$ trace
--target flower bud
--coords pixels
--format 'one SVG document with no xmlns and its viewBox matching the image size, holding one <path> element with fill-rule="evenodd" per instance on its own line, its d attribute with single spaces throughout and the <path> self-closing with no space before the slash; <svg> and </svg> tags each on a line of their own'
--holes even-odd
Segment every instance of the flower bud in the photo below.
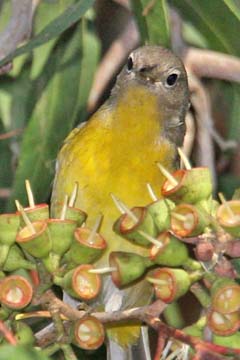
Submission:
<svg viewBox="0 0 240 360">
<path fill-rule="evenodd" d="M 160 248 L 155 245 L 151 247 L 150 253 L 150 257 L 152 261 L 153 260 L 155 264 L 175 267 L 180 266 L 185 264 L 189 257 L 187 247 L 186 245 L 168 232 L 164 232 L 157 237 L 157 239 L 162 245 Z"/>
<path fill-rule="evenodd" d="M 119 288 L 129 284 L 135 280 L 139 279 L 145 272 L 147 268 L 153 265 L 153 262 L 149 258 L 143 257 L 137 254 L 133 253 L 123 252 L 119 251 L 115 251 L 110 253 L 109 260 L 110 267 L 116 268 L 116 270 L 112 272 L 112 279 L 115 285 Z"/>
<path fill-rule="evenodd" d="M 168 230 L 170 228 L 171 210 L 173 210 L 175 206 L 175 205 L 171 200 L 167 199 L 161 199 L 154 202 L 147 206 L 147 209 L 151 215 L 153 219 L 157 229 L 158 233 Z"/>
<path fill-rule="evenodd" d="M 32 299 L 33 291 L 32 285 L 29 277 L 27 272 L 21 271 L 19 275 L 16 271 L 16 273 L 12 275 L 7 276 L 0 281 L 0 302 L 7 307 L 11 309 L 15 309 L 16 310 L 21 309 L 29 305 Z"/>
<path fill-rule="evenodd" d="M 179 183 L 175 186 L 168 180 L 165 181 L 162 187 L 162 195 L 168 198 L 178 204 L 183 202 L 193 204 L 205 199 L 208 199 L 211 194 L 212 194 L 213 188 L 211 176 L 209 169 L 206 167 L 199 167 L 197 168 L 193 168 L 189 170 L 179 170 L 175 171 L 172 175 L 176 180 Z"/>
<path fill-rule="evenodd" d="M 32 233 L 29 228 L 30 227 L 26 226 L 20 230 L 17 234 L 16 238 L 16 242 L 26 251 L 31 255 L 37 258 L 42 258 L 47 257 L 52 247 L 52 245 L 51 240 L 49 236 L 49 232 L 47 228 L 47 223 L 44 221 L 37 221 L 32 223 L 33 226 L 36 232 L 37 233 Z"/>
<path fill-rule="evenodd" d="M 126 213 L 121 216 L 113 225 L 113 229 L 116 233 L 129 240 L 133 243 L 143 246 L 150 246 L 151 243 L 142 235 L 138 231 L 143 231 L 153 237 L 157 236 L 157 230 L 152 217 L 149 211 L 147 211 L 147 208 L 141 207 L 133 207 L 131 211 L 136 219 L 136 221 Z"/>
<path fill-rule="evenodd" d="M 103 344 L 105 336 L 105 333 L 104 328 L 100 321 L 96 318 L 92 316 L 87 316 L 74 322 L 73 327 L 71 332 L 72 334 L 72 342 L 77 346 L 83 349 L 88 350 L 93 350 L 97 349 Z"/>
<path fill-rule="evenodd" d="M 99 233 L 95 233 L 93 237 L 89 235 L 91 235 L 92 230 L 86 227 L 84 227 L 75 229 L 74 233 L 74 237 L 70 249 L 66 255 L 63 259 L 63 263 L 67 263 L 69 269 L 73 268 L 80 264 L 92 263 L 98 259 L 102 255 L 106 248 L 107 244 L 105 240 Z"/>
<path fill-rule="evenodd" d="M 235 237 L 240 237 L 240 200 L 232 200 L 220 205 L 217 211 L 217 220 L 224 230 L 230 234 Z"/>
<path fill-rule="evenodd" d="M 19 215 L 15 214 L 17 213 L 13 213 L 11 214 L 1 214 L 0 217 L 0 266 L 2 266 L 6 259 L 8 254 L 9 248 L 14 244 L 19 226 L 20 226 L 20 220 Z"/>
<path fill-rule="evenodd" d="M 71 296 L 78 299 L 85 300 L 90 300 L 94 298 L 99 294 L 101 286 L 101 279 L 98 274 L 90 273 L 89 270 L 95 268 L 89 264 L 83 264 L 72 270 L 66 273 L 63 278 L 55 276 L 54 279 L 55 284 L 60 286 Z"/>
</svg>

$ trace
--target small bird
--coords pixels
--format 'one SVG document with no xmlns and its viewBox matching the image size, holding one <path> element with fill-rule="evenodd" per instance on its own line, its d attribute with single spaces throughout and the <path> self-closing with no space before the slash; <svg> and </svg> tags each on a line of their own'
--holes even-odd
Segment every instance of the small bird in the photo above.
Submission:
<svg viewBox="0 0 240 360">
<path fill-rule="evenodd" d="M 133 51 L 129 56 L 126 64 L 120 73 L 108 99 L 84 125 L 74 129 L 66 139 L 57 159 L 57 167 L 52 196 L 52 212 L 56 211 L 56 204 L 63 201 L 65 194 L 70 195 L 76 181 L 80 185 L 75 205 L 88 213 L 88 225 L 92 226 L 100 213 L 104 216 L 101 228 L 101 232 L 108 244 L 107 250 L 95 266 L 108 266 L 108 257 L 110 252 L 120 250 L 146 255 L 146 249 L 131 243 L 115 234 L 112 229 L 114 221 L 120 216 L 112 200 L 111 193 L 115 195 L 130 207 L 146 205 L 150 200 L 146 186 L 149 182 L 158 197 L 162 196 L 160 190 L 164 178 L 157 166 L 158 162 L 171 171 L 178 167 L 177 147 L 182 145 L 185 133 L 185 117 L 189 104 L 189 92 L 186 72 L 181 60 L 169 50 L 158 46 L 143 46 Z M 112 282 L 110 276 L 105 276 L 101 299 L 106 311 L 111 311 L 146 305 L 151 299 L 151 288 L 146 282 L 141 281 L 123 290 L 117 289 Z M 110 343 L 114 342 L 118 344 L 120 349 L 126 349 L 136 342 L 139 336 L 139 323 L 128 326 L 115 326 L 108 331 Z M 118 359 L 116 352 L 113 358 Z M 127 355 L 121 358 L 128 359 Z"/>
</svg>

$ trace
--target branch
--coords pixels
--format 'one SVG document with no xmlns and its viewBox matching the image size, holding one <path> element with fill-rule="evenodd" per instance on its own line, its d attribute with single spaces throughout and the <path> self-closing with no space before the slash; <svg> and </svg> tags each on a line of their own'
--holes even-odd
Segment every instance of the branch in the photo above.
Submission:
<svg viewBox="0 0 240 360">
<path fill-rule="evenodd" d="M 199 79 L 187 68 L 189 75 L 189 84 L 191 95 L 191 101 L 193 105 L 195 111 L 195 115 L 197 123 L 197 133 L 198 151 L 197 156 L 198 160 L 197 163 L 201 166 L 205 166 L 209 167 L 213 176 L 214 183 L 216 184 L 216 177 L 214 153 L 214 148 L 211 133 L 212 128 L 213 130 L 213 121 L 211 113 L 211 107 L 209 98 L 205 88 L 203 86 Z"/>
<path fill-rule="evenodd" d="M 20 135 L 22 132 L 23 134 L 23 129 L 16 129 L 12 130 L 6 133 L 0 134 L 0 141 L 4 140 Z"/>
<path fill-rule="evenodd" d="M 159 317 L 166 308 L 166 304 L 159 300 L 157 300 L 150 305 L 142 307 L 134 308 L 122 311 L 116 311 L 107 313 L 105 312 L 94 312 L 90 314 L 98 319 L 103 323 L 107 323 L 136 320 L 143 322 L 157 331 L 161 335 L 163 339 L 167 339 L 172 338 L 192 347 L 200 355 L 195 359 L 203 359 L 202 354 L 204 354 L 204 359 L 217 359 L 221 359 L 220 355 L 233 355 L 236 359 L 240 358 L 240 349 L 234 349 L 214 344 L 186 334 L 181 330 L 172 327 L 167 325 L 160 320 Z M 53 291 L 49 290 L 38 299 L 35 299 L 35 305 L 36 303 L 53 307 L 54 309 L 65 316 L 70 320 L 73 321 L 89 314 L 89 311 L 79 311 L 70 307 L 69 305 L 64 303 L 54 295 Z M 39 346 L 45 346 L 55 341 L 56 331 L 51 325 L 35 334 Z M 67 331 L 71 323 L 67 320 L 64 324 Z M 161 341 L 158 346 L 162 348 L 163 344 Z"/>
<path fill-rule="evenodd" d="M 103 323 L 116 322 L 128 320 L 137 320 L 145 321 L 146 317 L 150 316 L 150 317 L 154 316 L 155 317 L 160 315 L 166 307 L 167 305 L 161 301 L 158 300 L 151 304 L 146 306 L 134 308 L 122 311 L 106 312 L 93 312 L 92 315 L 99 319 Z M 73 321 L 81 318 L 87 314 L 90 310 L 78 310 L 73 308 L 55 296 L 51 290 L 47 290 L 39 299 L 34 299 L 33 302 L 34 305 L 43 305 L 51 303 L 54 308 L 56 309 L 68 319 Z"/>
<path fill-rule="evenodd" d="M 0 60 L 1 60 L 16 49 L 19 44 L 29 38 L 31 33 L 32 27 L 32 22 L 35 10 L 40 1 L 41 0 L 12 0 L 12 15 L 6 27 L 0 34 Z M 10 66 L 8 64 L 3 68 L 5 72 L 10 71 Z M 0 72 L 3 73 L 3 70 Z"/>
<path fill-rule="evenodd" d="M 200 78 L 204 77 L 236 82 L 240 82 L 240 61 L 237 57 L 222 53 L 203 49 L 199 49 L 190 47 L 186 51 L 184 57 L 184 62 L 186 67 L 196 76 Z"/>
<path fill-rule="evenodd" d="M 91 91 L 89 96 L 88 103 L 88 111 L 93 111 L 97 104 L 105 89 L 109 82 L 129 53 L 137 44 L 139 40 L 139 35 L 136 26 L 135 21 L 131 17 L 126 26 L 118 38 L 115 39 L 101 61 L 96 73 Z"/>
</svg>

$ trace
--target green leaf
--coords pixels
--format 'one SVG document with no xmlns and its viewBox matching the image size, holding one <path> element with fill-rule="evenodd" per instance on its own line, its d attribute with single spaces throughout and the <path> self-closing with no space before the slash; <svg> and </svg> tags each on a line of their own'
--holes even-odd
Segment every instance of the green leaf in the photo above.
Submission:
<svg viewBox="0 0 240 360">
<path fill-rule="evenodd" d="M 95 0 L 80 0 L 74 5 L 69 7 L 66 11 L 45 27 L 46 28 L 37 35 L 30 41 L 25 45 L 20 47 L 6 57 L 0 61 L 0 66 L 1 66 L 9 62 L 16 57 L 30 51 L 39 46 L 45 43 L 59 35 L 68 28 L 81 18 L 86 12 L 93 4 Z"/>
<path fill-rule="evenodd" d="M 170 41 L 169 22 L 168 16 L 167 5 L 165 0 L 151 0 L 153 1 L 145 0 L 131 0 L 132 5 L 136 18 L 137 23 L 140 31 L 141 37 L 142 42 L 146 44 L 157 44 L 165 46 L 169 46 Z"/>
<path fill-rule="evenodd" d="M 43 90 L 40 98 L 37 103 L 26 130 L 25 131 L 22 143 L 19 163 L 14 181 L 13 192 L 9 204 L 9 208 L 13 208 L 13 200 L 17 198 L 26 205 L 26 198 L 24 188 L 24 182 L 27 177 L 30 180 L 36 197 L 36 201 L 42 201 L 47 199 L 50 191 L 50 184 L 54 173 L 55 163 L 58 147 L 72 127 L 75 118 L 78 95 L 80 71 L 80 52 L 81 32 L 78 27 L 74 33 L 72 39 L 64 44 L 60 43 L 47 65 L 45 71 L 53 74 Z"/>
<path fill-rule="evenodd" d="M 45 71 L 43 75 L 47 72 L 47 76 L 51 75 L 50 79 L 40 92 L 41 96 L 37 103 L 24 136 L 21 148 L 20 160 L 14 183 L 13 192 L 9 204 L 9 209 L 13 208 L 13 201 L 16 197 L 24 204 L 26 204 L 26 198 L 24 188 L 24 182 L 27 177 L 30 181 L 35 195 L 35 201 L 44 201 L 49 197 L 51 183 L 54 175 L 56 155 L 63 140 L 72 128 L 76 120 L 76 117 L 79 111 L 84 112 L 90 88 L 97 64 L 99 52 L 99 44 L 91 29 L 91 23 L 84 19 L 75 31 L 71 41 L 59 42 L 59 46 L 54 51 L 45 67 Z M 38 88 L 43 81 L 42 76 L 35 83 L 34 87 Z"/>
<path fill-rule="evenodd" d="M 224 2 L 234 14 L 240 21 L 240 4 L 239 0 L 223 0 Z"/>
<path fill-rule="evenodd" d="M 205 38 L 198 30 L 194 25 L 189 22 L 185 21 L 182 28 L 183 36 L 184 40 L 189 44 L 194 45 L 192 46 L 203 48 L 207 48 L 207 41 Z"/>
<path fill-rule="evenodd" d="M 192 22 L 193 24 L 202 34 L 208 40 L 208 46 L 212 49 L 238 55 L 240 54 L 240 48 L 239 33 L 240 29 L 239 16 L 239 8 L 237 12 L 237 6 L 233 7 L 233 1 L 225 0 L 200 0 L 171 0 L 171 2 L 180 12 L 185 19 Z"/>
<path fill-rule="evenodd" d="M 69 6 L 73 4 L 74 0 L 60 0 L 60 1 L 48 3 L 41 2 L 37 9 L 37 12 L 35 16 L 34 27 L 34 33 L 37 34 L 45 28 L 52 21 L 62 14 L 66 9 Z M 33 61 L 31 71 L 31 78 L 34 79 L 38 77 L 43 69 L 53 48 L 59 38 L 57 37 L 53 39 L 38 47 L 33 50 Z"/>
<path fill-rule="evenodd" d="M 81 122 L 85 120 L 87 113 L 86 105 L 91 88 L 93 80 L 97 66 L 100 54 L 100 44 L 94 33 L 91 29 L 91 22 L 87 21 L 88 20 L 83 19 L 81 23 L 82 29 L 82 41 L 81 39 L 82 53 L 81 63 L 80 65 L 82 70 L 80 75 L 79 88 L 78 110 Z"/>
<path fill-rule="evenodd" d="M 234 193 L 235 189 L 239 187 L 240 185 L 240 181 L 239 177 L 235 176 L 230 173 L 228 174 L 224 174 L 220 176 L 218 176 L 218 192 L 223 192 L 225 197 L 229 199 L 231 199 Z"/>
</svg>

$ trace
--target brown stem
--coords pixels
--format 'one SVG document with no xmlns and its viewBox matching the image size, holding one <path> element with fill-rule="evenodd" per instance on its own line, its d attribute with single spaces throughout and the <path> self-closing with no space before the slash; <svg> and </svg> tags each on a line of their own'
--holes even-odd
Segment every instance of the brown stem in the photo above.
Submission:
<svg viewBox="0 0 240 360">
<path fill-rule="evenodd" d="M 23 132 L 23 129 L 16 129 L 12 130 L 6 133 L 2 134 L 0 134 L 0 141 L 3 140 L 5 140 L 11 138 L 20 134 Z"/>
<path fill-rule="evenodd" d="M 211 107 L 209 97 L 205 89 L 199 79 L 188 69 L 189 73 L 189 85 L 191 93 L 191 101 L 194 108 L 197 125 L 197 159 L 197 163 L 201 166 L 205 166 L 209 167 L 213 176 L 214 183 L 216 184 L 215 166 L 214 151 L 213 140 L 211 134 L 211 129 L 213 129 L 213 121 L 211 113 Z"/>
<path fill-rule="evenodd" d="M 240 82 L 240 60 L 236 57 L 218 52 L 204 49 L 199 49 L 190 47 L 186 50 L 184 58 L 184 62 L 187 68 L 199 78 L 204 77 L 213 78 L 230 81 Z"/>
<path fill-rule="evenodd" d="M 5 339 L 6 339 L 9 344 L 13 345 L 17 345 L 17 341 L 14 335 L 13 334 L 7 327 L 4 323 L 4 322 L 0 320 L 0 331 Z"/>
<path fill-rule="evenodd" d="M 222 359 L 216 356 L 219 355 L 234 355 L 236 359 L 240 357 L 240 349 L 233 349 L 201 340 L 197 337 L 194 337 L 186 334 L 181 330 L 168 326 L 159 319 L 159 316 L 167 306 L 164 303 L 157 299 L 153 304 L 139 308 L 135 308 L 122 311 L 117 311 L 109 313 L 101 312 L 94 312 L 90 315 L 97 317 L 102 323 L 116 322 L 130 320 L 139 320 L 154 329 L 165 338 L 173 338 L 191 346 L 193 348 L 199 352 L 203 352 L 209 360 L 212 353 L 216 355 L 215 359 Z M 47 303 L 54 307 L 72 321 L 81 318 L 86 315 L 86 311 L 77 311 L 76 309 L 72 309 L 69 305 L 65 304 L 53 294 L 52 290 L 48 290 L 38 301 L 38 303 L 43 305 Z M 50 327 L 50 331 L 45 333 L 43 338 L 36 334 L 37 341 L 40 346 L 54 341 L 54 332 Z"/>
<path fill-rule="evenodd" d="M 127 320 L 132 320 L 139 319 L 145 322 L 145 317 L 150 316 L 159 316 L 167 306 L 166 304 L 159 300 L 156 300 L 153 304 L 139 308 L 134 308 L 123 311 L 116 311 L 108 313 L 106 312 L 95 312 L 91 314 L 99 319 L 103 323 L 115 322 Z M 54 307 L 58 309 L 60 313 L 70 320 L 75 321 L 73 320 L 80 319 L 86 315 L 86 311 L 81 310 L 79 311 L 73 308 L 56 297 L 52 291 L 48 290 L 41 296 L 33 301 L 34 305 L 41 304 L 43 305 L 51 303 Z"/>
</svg>

